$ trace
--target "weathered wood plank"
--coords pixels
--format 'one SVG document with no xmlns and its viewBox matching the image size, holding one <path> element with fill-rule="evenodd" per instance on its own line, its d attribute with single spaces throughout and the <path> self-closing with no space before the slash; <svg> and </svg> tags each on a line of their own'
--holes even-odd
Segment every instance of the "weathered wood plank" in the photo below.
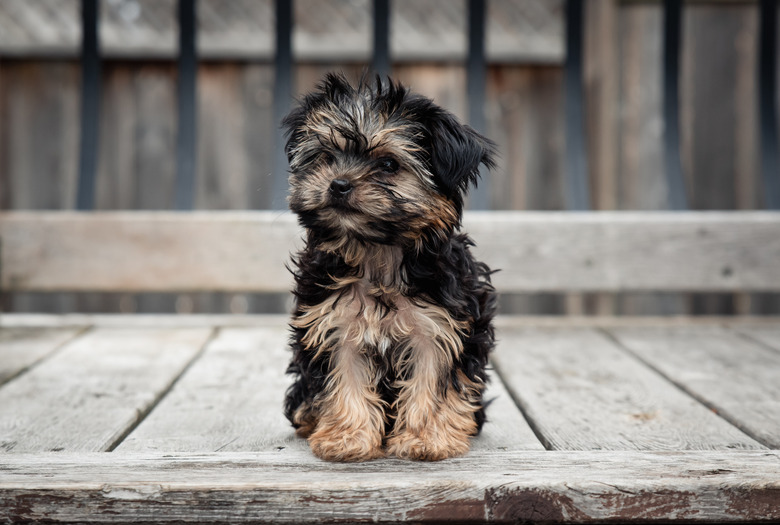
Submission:
<svg viewBox="0 0 780 525">
<path fill-rule="evenodd" d="M 0 216 L 0 236 L 3 240 L 3 274 L 0 284 L 4 289 L 49 291 L 56 290 L 131 291 L 285 291 L 290 289 L 292 279 L 285 265 L 300 233 L 291 215 L 269 212 L 243 213 L 196 212 L 185 214 L 145 212 L 80 214 L 72 213 L 32 214 L 21 212 Z"/>
<path fill-rule="evenodd" d="M 756 324 L 752 322 L 748 325 L 742 324 L 732 324 L 731 327 L 736 331 L 780 353 L 780 322 L 773 324 Z"/>
<path fill-rule="evenodd" d="M 751 342 L 727 330 L 714 327 L 693 328 L 617 328 L 609 330 L 618 341 L 644 362 L 658 371 L 677 385 L 716 410 L 723 417 L 762 443 L 772 448 L 780 448 L 780 354 Z"/>
<path fill-rule="evenodd" d="M 477 241 L 476 253 L 492 267 L 503 270 L 494 276 L 498 290 L 510 292 L 657 290 L 780 291 L 780 213 L 766 212 L 716 213 L 669 213 L 607 212 L 591 214 L 475 212 L 465 216 L 465 228 Z M 124 291 L 287 291 L 292 281 L 284 265 L 301 236 L 292 215 L 269 212 L 139 213 L 59 213 L 37 214 L 18 212 L 0 214 L 0 234 L 4 245 L 0 286 L 7 290 L 53 291 L 60 290 Z"/>
<path fill-rule="evenodd" d="M 471 450 L 480 452 L 499 451 L 544 450 L 544 447 L 536 437 L 528 423 L 512 399 L 510 394 L 501 380 L 492 369 L 489 373 L 490 380 L 483 399 L 489 402 L 486 410 L 487 420 L 480 434 L 472 440 Z"/>
<path fill-rule="evenodd" d="M 761 445 L 718 417 L 709 410 L 624 352 L 604 335 L 589 329 L 539 329 L 529 328 L 503 332 L 503 341 L 494 358 L 499 373 L 547 447 L 558 450 L 664 450 L 759 449 Z"/>
<path fill-rule="evenodd" d="M 291 381 L 284 373 L 290 357 L 287 345 L 288 333 L 281 323 L 269 328 L 224 328 L 161 403 L 115 450 L 123 452 L 161 451 L 166 452 L 269 451 L 281 449 L 309 450 L 306 441 L 295 437 L 291 426 L 282 413 L 283 396 Z M 473 450 L 544 450 L 499 379 L 494 376 L 485 397 L 493 400 L 488 409 L 488 422 L 479 436 L 473 440 Z"/>
<path fill-rule="evenodd" d="M 82 330 L 77 328 L 9 328 L 0 331 L 0 385 L 52 354 L 65 343 L 75 337 Z"/>
<path fill-rule="evenodd" d="M 115 314 L 4 314 L 0 319 L 0 328 L 27 327 L 84 327 L 89 326 L 131 328 L 171 328 L 194 327 L 235 327 L 240 326 L 263 327 L 271 326 L 276 327 L 283 327 L 289 320 L 289 315 L 273 314 L 249 314 L 245 315 L 223 314 L 145 314 L 137 315 Z"/>
<path fill-rule="evenodd" d="M 780 286 L 780 235 L 780 213 L 702 213 L 604 212 L 585 214 L 491 212 L 466 216 L 465 227 L 477 241 L 476 252 L 494 268 L 500 268 L 494 279 L 497 289 L 505 291 L 674 291 L 777 290 Z"/>
<path fill-rule="evenodd" d="M 0 470 L 0 519 L 10 522 L 36 520 L 66 523 L 101 521 L 105 523 L 220 522 L 443 522 L 576 522 L 580 523 L 637 521 L 675 523 L 734 522 L 771 522 L 780 518 L 780 455 L 770 451 L 659 453 L 623 452 L 530 452 L 475 454 L 439 463 L 426 463 L 385 460 L 355 465 L 304 461 L 305 451 L 285 451 L 270 453 L 225 453 L 206 455 L 146 455 L 102 454 L 14 455 L 5 457 Z"/>
<path fill-rule="evenodd" d="M 151 407 L 198 353 L 211 333 L 211 329 L 102 329 L 98 328 L 78 338 L 52 357 L 28 373 L 0 388 L 0 452 L 83 451 L 103 451 L 111 448 Z"/>
<path fill-rule="evenodd" d="M 287 345 L 288 333 L 282 325 L 266 328 L 223 328 L 208 345 L 204 353 L 149 416 L 116 450 L 123 451 L 207 452 L 214 451 L 270 451 L 286 448 L 307 449 L 306 441 L 295 437 L 292 427 L 282 413 L 283 396 L 291 380 L 284 375 L 290 356 Z"/>
</svg>

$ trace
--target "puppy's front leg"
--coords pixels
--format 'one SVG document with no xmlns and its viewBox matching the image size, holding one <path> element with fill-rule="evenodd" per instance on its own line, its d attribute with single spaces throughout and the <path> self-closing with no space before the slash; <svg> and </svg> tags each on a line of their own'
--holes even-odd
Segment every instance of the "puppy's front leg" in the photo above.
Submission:
<svg viewBox="0 0 780 525">
<path fill-rule="evenodd" d="M 406 378 L 396 383 L 400 390 L 396 403 L 397 416 L 392 434 L 388 440 L 388 453 L 401 458 L 420 460 L 440 460 L 465 454 L 469 449 L 470 437 L 476 434 L 477 426 L 474 415 L 479 408 L 480 388 L 459 371 L 455 372 L 456 382 L 452 378 L 452 361 L 433 340 L 418 340 L 409 348 L 403 368 Z"/>
<path fill-rule="evenodd" d="M 330 351 L 330 370 L 325 390 L 318 402 L 320 417 L 315 430 L 308 438 L 312 451 L 322 459 L 333 461 L 364 461 L 384 456 L 382 445 L 385 424 L 384 403 L 375 387 L 376 372 L 369 358 L 351 337 L 342 337 L 340 343 L 333 346 Z"/>
</svg>

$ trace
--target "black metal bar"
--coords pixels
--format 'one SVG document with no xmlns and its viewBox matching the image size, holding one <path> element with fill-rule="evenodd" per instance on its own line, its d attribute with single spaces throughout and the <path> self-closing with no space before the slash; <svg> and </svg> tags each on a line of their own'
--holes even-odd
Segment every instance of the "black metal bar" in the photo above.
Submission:
<svg viewBox="0 0 780 525">
<path fill-rule="evenodd" d="M 585 144 L 583 64 L 583 32 L 584 16 L 582 0 L 567 0 L 565 17 L 566 21 L 566 52 L 564 77 L 565 87 L 565 153 L 566 159 L 564 171 L 566 205 L 568 210 L 587 210 L 591 209 L 588 175 L 587 155 Z"/>
<path fill-rule="evenodd" d="M 80 146 L 79 175 L 76 206 L 78 210 L 90 210 L 94 208 L 95 183 L 97 167 L 99 128 L 99 114 L 101 87 L 101 69 L 99 43 L 99 7 L 98 0 L 81 0 L 82 16 L 82 53 L 81 57 L 82 69 Z"/>
<path fill-rule="evenodd" d="M 487 68 L 485 53 L 485 39 L 486 9 L 485 0 L 469 0 L 468 9 L 468 43 L 467 76 L 468 119 L 471 127 L 481 133 L 485 133 L 484 100 L 485 102 Z M 469 200 L 469 207 L 473 209 L 488 209 L 490 205 L 490 178 L 483 172 L 478 186 L 471 192 Z"/>
<path fill-rule="evenodd" d="M 780 209 L 780 160 L 778 130 L 777 85 L 777 0 L 760 0 L 759 65 L 759 103 L 761 168 L 763 181 L 765 206 L 770 209 Z"/>
<path fill-rule="evenodd" d="M 682 0 L 664 0 L 663 37 L 663 104 L 664 126 L 664 165 L 668 191 L 669 207 L 674 210 L 688 210 L 688 195 L 682 170 L 680 150 L 679 107 L 679 63 L 681 35 L 682 5 Z"/>
<path fill-rule="evenodd" d="M 196 16 L 197 0 L 179 0 L 178 5 L 179 36 L 178 74 L 177 174 L 175 192 L 175 209 L 180 210 L 193 209 L 197 151 L 196 147 L 197 135 L 197 68 L 196 41 L 197 20 Z"/>
<path fill-rule="evenodd" d="M 373 13 L 374 30 L 373 35 L 373 50 L 372 67 L 375 73 L 385 77 L 391 75 L 391 69 L 389 53 L 389 19 L 390 15 L 389 0 L 374 0 L 373 4 L 374 8 Z"/>
<path fill-rule="evenodd" d="M 280 124 L 285 115 L 290 111 L 292 94 L 292 48 L 293 0 L 276 0 L 276 44 L 275 67 L 274 96 L 274 121 L 276 125 L 272 198 L 271 206 L 275 209 L 286 209 L 287 179 L 288 164 L 284 149 L 284 137 Z"/>
</svg>

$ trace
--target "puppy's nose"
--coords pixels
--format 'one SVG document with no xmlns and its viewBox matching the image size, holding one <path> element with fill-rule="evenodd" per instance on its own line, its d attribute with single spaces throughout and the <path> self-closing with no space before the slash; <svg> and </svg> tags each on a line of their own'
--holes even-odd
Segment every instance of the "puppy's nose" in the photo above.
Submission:
<svg viewBox="0 0 780 525">
<path fill-rule="evenodd" d="M 351 192 L 353 188 L 351 183 L 344 179 L 336 179 L 331 182 L 330 187 L 330 192 L 335 196 L 341 197 L 345 196 Z"/>
</svg>

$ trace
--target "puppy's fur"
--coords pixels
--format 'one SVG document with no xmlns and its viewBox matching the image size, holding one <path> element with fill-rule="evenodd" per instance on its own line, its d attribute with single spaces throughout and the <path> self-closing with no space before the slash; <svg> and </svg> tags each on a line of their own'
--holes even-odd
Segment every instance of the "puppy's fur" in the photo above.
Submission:
<svg viewBox="0 0 780 525">
<path fill-rule="evenodd" d="M 494 145 L 427 98 L 412 94 L 400 84 L 362 81 L 356 89 L 341 76 L 331 75 L 284 120 L 287 136 L 286 151 L 291 168 L 289 205 L 306 231 L 306 247 L 293 258 L 296 305 L 291 323 L 293 356 L 288 372 L 296 377 L 285 400 L 285 414 L 318 457 L 338 461 L 362 461 L 391 454 L 401 458 L 436 460 L 464 454 L 485 420 L 482 396 L 486 381 L 485 366 L 495 339 L 491 322 L 496 304 L 487 266 L 472 258 L 470 238 L 459 232 L 464 194 L 479 176 L 479 164 L 493 165 Z"/>
</svg>

